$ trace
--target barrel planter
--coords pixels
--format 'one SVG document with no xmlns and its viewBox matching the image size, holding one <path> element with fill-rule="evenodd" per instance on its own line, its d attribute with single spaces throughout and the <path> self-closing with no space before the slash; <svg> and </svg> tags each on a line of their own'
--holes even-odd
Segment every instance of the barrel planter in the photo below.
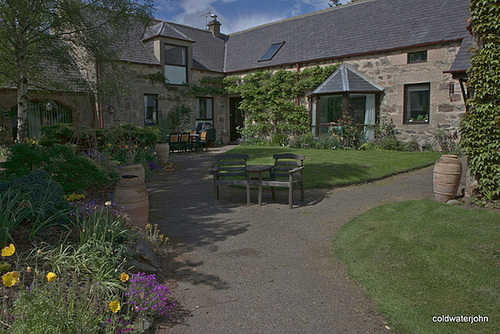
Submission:
<svg viewBox="0 0 500 334">
<path fill-rule="evenodd" d="M 462 165 L 458 156 L 454 155 L 442 155 L 438 160 L 434 166 L 433 179 L 434 192 L 435 200 L 439 202 L 445 202 L 455 198 L 460 183 L 462 171 Z"/>
<path fill-rule="evenodd" d="M 147 188 L 145 183 L 139 179 L 139 177 L 135 175 L 123 175 L 119 182 L 117 184 L 115 190 L 115 201 L 118 208 L 122 208 L 131 217 L 133 224 L 139 227 L 144 227 L 148 223 L 149 205 Z"/>
<path fill-rule="evenodd" d="M 140 163 L 136 163 L 134 164 L 127 164 L 121 165 L 118 167 L 119 173 L 120 171 L 120 176 L 129 175 L 136 175 L 141 183 L 145 181 L 145 173 L 144 166 Z"/>
<path fill-rule="evenodd" d="M 166 163 L 168 160 L 169 159 L 170 147 L 168 143 L 158 143 L 156 146 L 156 152 L 159 159 L 161 163 Z"/>
</svg>

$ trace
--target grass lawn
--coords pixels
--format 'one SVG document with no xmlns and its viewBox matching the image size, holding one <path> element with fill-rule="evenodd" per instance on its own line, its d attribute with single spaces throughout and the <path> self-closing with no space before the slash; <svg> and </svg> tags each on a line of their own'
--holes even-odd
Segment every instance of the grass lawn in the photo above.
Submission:
<svg viewBox="0 0 500 334">
<path fill-rule="evenodd" d="M 427 200 L 385 204 L 373 209 L 345 225 L 334 240 L 334 251 L 346 264 L 352 276 L 362 284 L 369 295 L 373 298 L 393 329 L 405 333 L 500 333 L 500 213 L 452 206 Z M 489 323 L 433 323 L 433 316 L 488 316 Z"/>
<path fill-rule="evenodd" d="M 433 164 L 442 154 L 434 152 L 412 152 L 378 151 L 334 150 L 304 149 L 295 149 L 284 147 L 262 146 L 239 146 L 229 151 L 233 153 L 247 153 L 250 157 L 249 164 L 273 164 L 272 154 L 288 152 L 305 155 L 304 183 L 306 187 L 320 187 L 320 188 L 353 184 L 370 181 Z"/>
</svg>

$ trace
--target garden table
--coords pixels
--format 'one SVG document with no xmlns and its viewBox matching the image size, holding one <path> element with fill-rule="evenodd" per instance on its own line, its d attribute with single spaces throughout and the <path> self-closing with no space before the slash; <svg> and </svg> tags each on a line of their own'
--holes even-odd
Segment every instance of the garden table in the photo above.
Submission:
<svg viewBox="0 0 500 334">
<path fill-rule="evenodd" d="M 272 165 L 247 165 L 245 169 L 245 170 L 247 174 L 247 179 L 249 183 L 250 184 L 254 184 L 258 185 L 258 204 L 262 206 L 262 187 L 263 173 L 268 172 L 271 174 L 271 172 L 274 166 Z M 251 176 L 251 174 L 258 174 L 258 179 L 254 181 L 252 181 Z"/>
</svg>

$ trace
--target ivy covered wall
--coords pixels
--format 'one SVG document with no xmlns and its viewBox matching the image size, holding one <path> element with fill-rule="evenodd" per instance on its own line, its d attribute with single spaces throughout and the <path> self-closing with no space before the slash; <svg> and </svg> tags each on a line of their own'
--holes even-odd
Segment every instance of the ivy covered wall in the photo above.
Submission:
<svg viewBox="0 0 500 334">
<path fill-rule="evenodd" d="M 473 34 L 477 42 L 477 46 L 471 59 L 471 66 L 468 72 L 468 88 L 474 96 L 466 102 L 470 109 L 461 120 L 461 148 L 468 158 L 471 173 L 475 176 L 478 182 L 478 191 L 488 198 L 500 196 L 500 0 L 471 0 L 471 22 Z"/>
</svg>

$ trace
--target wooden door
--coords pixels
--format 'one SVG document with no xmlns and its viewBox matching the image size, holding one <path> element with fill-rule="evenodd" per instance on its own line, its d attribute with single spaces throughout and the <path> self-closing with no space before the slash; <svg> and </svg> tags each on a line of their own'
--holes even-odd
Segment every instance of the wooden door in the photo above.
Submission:
<svg viewBox="0 0 500 334">
<path fill-rule="evenodd" d="M 229 99 L 230 109 L 230 142 L 235 142 L 241 137 L 239 131 L 238 133 L 238 128 L 244 126 L 244 118 L 245 120 L 244 112 L 239 108 L 242 97 L 233 97 Z"/>
</svg>

